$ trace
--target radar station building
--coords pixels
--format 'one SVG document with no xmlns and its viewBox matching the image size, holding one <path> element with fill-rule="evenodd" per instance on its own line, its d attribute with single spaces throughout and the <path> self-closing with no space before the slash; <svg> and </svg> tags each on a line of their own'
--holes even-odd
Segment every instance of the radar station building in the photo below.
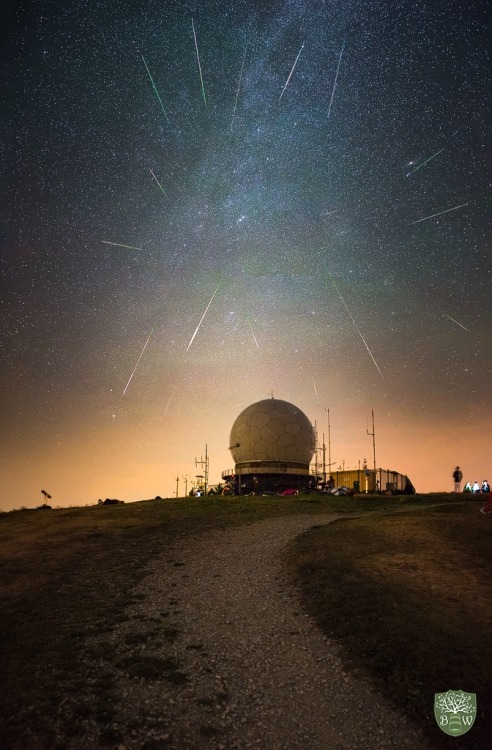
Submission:
<svg viewBox="0 0 492 750">
<path fill-rule="evenodd" d="M 239 414 L 232 427 L 230 437 L 230 449 L 235 465 L 234 469 L 222 472 L 222 477 L 235 494 L 260 493 L 267 491 L 278 492 L 288 489 L 307 490 L 310 485 L 310 463 L 315 450 L 315 431 L 308 418 L 299 408 L 292 404 L 272 397 L 250 405 Z"/>
<path fill-rule="evenodd" d="M 379 469 L 368 469 L 366 462 L 357 469 L 338 470 L 325 473 L 317 462 L 311 463 L 316 451 L 316 433 L 307 416 L 294 404 L 273 398 L 253 403 L 242 411 L 233 424 L 230 435 L 230 450 L 235 464 L 234 468 L 222 472 L 222 480 L 234 495 L 272 493 L 279 493 L 289 489 L 301 491 L 324 488 L 328 477 L 333 487 L 342 487 L 356 493 L 386 492 L 390 494 L 412 493 L 416 491 L 407 476 L 394 471 Z"/>
</svg>

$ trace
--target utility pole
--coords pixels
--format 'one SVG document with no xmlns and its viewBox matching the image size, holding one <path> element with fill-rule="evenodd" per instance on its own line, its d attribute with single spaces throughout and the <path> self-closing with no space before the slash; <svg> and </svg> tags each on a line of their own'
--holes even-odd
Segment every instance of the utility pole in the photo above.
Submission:
<svg viewBox="0 0 492 750">
<path fill-rule="evenodd" d="M 315 468 L 316 484 L 318 480 L 318 436 L 317 427 L 317 423 L 315 420 L 314 432 L 315 430 Z"/>
<path fill-rule="evenodd" d="M 188 489 L 187 491 L 188 483 L 188 475 L 186 475 L 182 477 L 182 478 L 185 484 L 185 497 L 189 496 L 188 495 Z"/>
<path fill-rule="evenodd" d="M 329 407 L 325 407 L 325 412 L 327 412 L 328 434 L 328 473 L 331 473 L 331 468 L 334 462 L 332 462 L 331 457 L 331 440 L 330 417 L 330 412 Z"/>
<path fill-rule="evenodd" d="M 374 417 L 374 412 L 372 409 L 372 432 L 369 432 L 368 428 L 367 430 L 367 434 L 373 437 L 373 456 L 374 466 L 375 482 L 376 480 L 376 457 L 375 438 Z"/>
<path fill-rule="evenodd" d="M 179 476 L 177 476 L 176 479 L 176 498 L 180 497 L 179 496 Z"/>
<path fill-rule="evenodd" d="M 326 485 L 326 453 L 325 436 L 323 432 L 322 454 L 323 458 L 323 480 Z"/>
<path fill-rule="evenodd" d="M 207 495 L 208 478 L 209 470 L 208 446 L 206 443 L 205 452 L 205 460 L 202 456 L 199 460 L 195 458 L 195 466 L 199 465 L 203 467 L 204 471 L 204 494 Z"/>
</svg>

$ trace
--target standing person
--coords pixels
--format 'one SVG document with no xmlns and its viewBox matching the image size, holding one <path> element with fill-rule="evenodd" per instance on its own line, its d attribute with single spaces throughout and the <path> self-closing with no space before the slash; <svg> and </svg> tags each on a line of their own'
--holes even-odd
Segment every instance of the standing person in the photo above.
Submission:
<svg viewBox="0 0 492 750">
<path fill-rule="evenodd" d="M 452 475 L 454 480 L 454 492 L 458 493 L 461 492 L 461 484 L 462 478 L 463 476 L 459 466 L 458 465 Z"/>
</svg>

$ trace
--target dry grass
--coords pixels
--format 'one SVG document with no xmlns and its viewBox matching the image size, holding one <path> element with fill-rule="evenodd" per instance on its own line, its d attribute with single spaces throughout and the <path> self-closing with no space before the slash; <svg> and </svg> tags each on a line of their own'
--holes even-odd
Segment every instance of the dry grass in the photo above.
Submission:
<svg viewBox="0 0 492 750">
<path fill-rule="evenodd" d="M 284 515 L 330 513 L 385 513 L 393 508 L 418 507 L 443 498 L 338 498 L 310 495 L 291 498 L 189 498 L 181 500 L 147 501 L 119 506 L 79 508 L 48 511 L 20 511 L 0 515 L 0 745 L 2 749 L 61 750 L 59 736 L 83 733 L 83 722 L 88 718 L 99 726 L 101 744 L 118 742 L 111 732 L 115 699 L 114 676 L 102 667 L 111 660 L 111 644 L 105 641 L 105 634 L 111 634 L 117 624 L 131 620 L 130 607 L 136 601 L 135 588 L 146 573 L 147 564 L 171 545 L 174 539 L 187 535 L 200 535 L 210 530 Z M 72 721 L 69 726 L 54 726 L 53 721 L 69 692 L 77 697 L 87 691 L 87 676 L 80 672 L 81 658 L 88 651 L 93 663 L 91 698 L 79 703 L 80 724 Z M 162 612 L 160 625 L 150 621 L 137 623 L 141 638 L 150 637 L 157 627 L 164 643 L 171 644 L 175 634 L 168 612 Z M 134 659 L 127 664 L 128 671 L 152 681 L 152 664 Z M 177 664 L 167 663 L 167 681 L 179 684 L 187 679 Z M 373 552 L 374 577 L 385 563 Z M 130 641 L 124 645 L 130 652 L 133 647 Z M 360 538 L 365 536 L 361 525 Z"/>
<path fill-rule="evenodd" d="M 367 671 L 386 694 L 427 730 L 429 738 L 436 747 L 449 747 L 449 738 L 440 731 L 433 716 L 434 693 L 460 689 L 477 693 L 479 713 L 475 725 L 469 733 L 453 740 L 453 748 L 489 748 L 492 734 L 492 719 L 489 707 L 492 690 L 492 603 L 490 581 L 490 567 L 492 556 L 492 520 L 477 512 L 479 503 L 448 498 L 448 502 L 438 507 L 348 519 L 308 532 L 296 542 L 292 560 L 300 578 L 305 606 L 317 619 L 325 632 L 342 644 L 345 662 L 351 669 Z"/>
<path fill-rule="evenodd" d="M 191 499 L 149 501 L 118 506 L 77 508 L 64 510 L 20 511 L 0 514 L 0 748 L 57 749 L 59 729 L 52 724 L 68 692 L 84 694 L 88 677 L 80 672 L 80 665 L 88 643 L 112 632 L 116 624 L 129 620 L 128 609 L 135 600 L 133 593 L 151 559 L 165 551 L 175 538 L 282 514 L 320 512 L 318 499 L 255 498 Z M 104 676 L 96 674 L 91 706 L 80 700 L 80 716 L 96 721 L 105 737 L 113 716 L 114 688 Z M 166 671 L 169 681 L 182 682 L 185 678 L 177 668 Z M 102 663 L 109 653 L 101 654 L 91 646 L 94 664 Z M 134 664 L 132 669 L 147 673 L 147 679 L 152 678 L 147 664 Z M 170 622 L 162 637 L 171 643 L 173 636 Z M 83 731 L 74 724 L 61 733 Z M 147 635 L 152 623 L 141 623 Z M 104 650 L 104 641 L 98 648 Z"/>
</svg>

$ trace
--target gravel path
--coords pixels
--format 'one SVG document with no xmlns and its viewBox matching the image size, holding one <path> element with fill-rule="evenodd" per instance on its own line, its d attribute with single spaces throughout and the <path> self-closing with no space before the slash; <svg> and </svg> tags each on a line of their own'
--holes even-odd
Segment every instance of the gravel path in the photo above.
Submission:
<svg viewBox="0 0 492 750">
<path fill-rule="evenodd" d="M 139 591 L 141 601 L 133 609 L 131 622 L 123 623 L 115 634 L 115 644 L 128 643 L 132 632 L 139 641 L 137 650 L 142 660 L 162 666 L 161 673 L 148 680 L 120 670 L 118 716 L 112 727 L 120 729 L 121 740 L 113 746 L 123 750 L 187 750 L 191 748 L 289 750 L 377 750 L 385 748 L 426 749 L 430 747 L 416 728 L 386 703 L 368 683 L 343 672 L 337 645 L 329 641 L 300 607 L 298 592 L 286 578 L 285 548 L 297 536 L 315 524 L 330 523 L 334 516 L 288 516 L 180 540 L 154 563 Z M 87 738 L 72 742 L 71 747 L 84 747 Z M 141 641 L 138 636 L 138 623 L 144 624 Z M 149 622 L 156 624 L 153 636 Z"/>
</svg>

